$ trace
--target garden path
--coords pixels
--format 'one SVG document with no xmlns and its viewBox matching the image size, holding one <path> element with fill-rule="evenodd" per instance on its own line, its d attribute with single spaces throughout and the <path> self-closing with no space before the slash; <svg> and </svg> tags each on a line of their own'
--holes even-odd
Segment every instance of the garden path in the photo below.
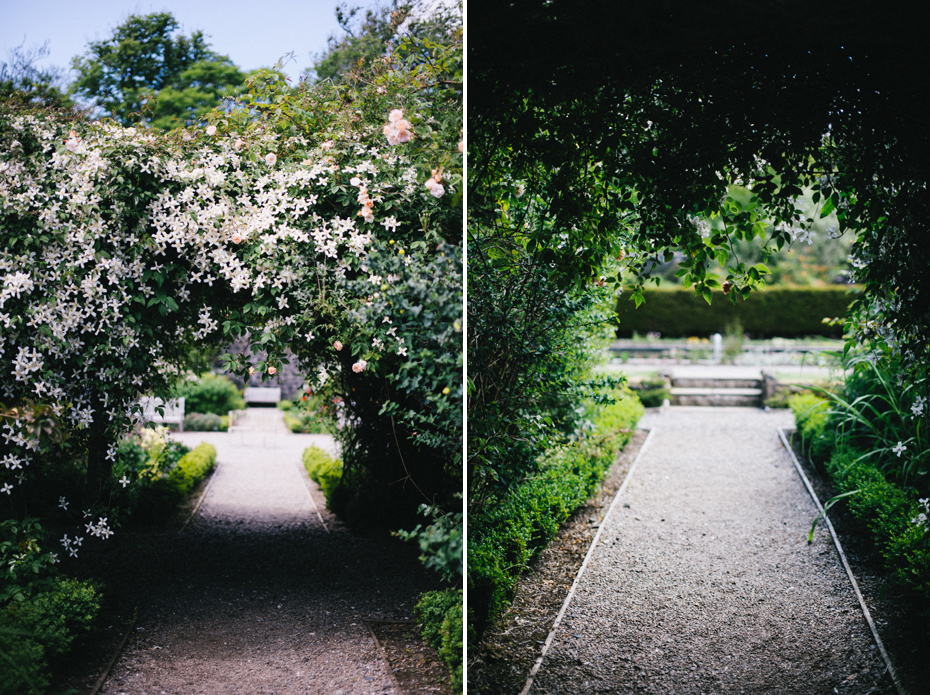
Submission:
<svg viewBox="0 0 930 695">
<path fill-rule="evenodd" d="M 777 428 L 793 426 L 790 412 L 737 408 L 674 407 L 646 414 L 639 426 L 655 430 L 619 500 L 603 523 L 602 533 L 529 691 L 535 695 L 561 693 L 751 693 L 758 694 L 895 693 L 829 534 L 821 523 L 810 546 L 806 538 L 816 511 L 777 435 Z"/>
<path fill-rule="evenodd" d="M 318 488 L 302 473 L 301 454 L 311 443 L 334 452 L 333 438 L 325 435 L 293 435 L 284 428 L 277 410 L 250 412 L 250 421 L 240 423 L 252 429 L 227 433 L 185 433 L 172 436 L 194 446 L 204 440 L 217 446 L 218 466 L 197 516 L 183 531 L 144 537 L 133 546 L 133 558 L 118 558 L 112 565 L 121 568 L 117 601 L 139 605 L 140 618 L 129 643 L 101 691 L 105 695 L 308 693 L 333 695 L 394 693 L 392 681 L 362 620 L 409 618 L 418 593 L 436 587 L 416 558 L 416 549 L 391 538 L 352 535 L 326 514 Z"/>
</svg>

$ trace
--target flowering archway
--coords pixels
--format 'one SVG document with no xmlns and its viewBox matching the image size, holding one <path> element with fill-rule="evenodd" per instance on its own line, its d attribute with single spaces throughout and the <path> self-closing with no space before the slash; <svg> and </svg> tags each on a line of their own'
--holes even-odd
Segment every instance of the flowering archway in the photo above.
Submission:
<svg viewBox="0 0 930 695">
<path fill-rule="evenodd" d="M 238 112 L 216 111 L 207 125 L 160 134 L 103 123 L 83 123 L 48 112 L 9 110 L 0 117 L 0 401 L 6 404 L 0 436 L 0 499 L 15 500 L 18 490 L 65 460 L 85 466 L 92 499 L 106 506 L 118 439 L 139 417 L 138 398 L 145 393 L 165 394 L 184 369 L 192 345 L 225 343 L 244 334 L 269 358 L 250 365 L 242 355 L 228 355 L 228 368 L 242 375 L 274 374 L 289 347 L 309 375 L 344 396 L 349 416 L 347 479 L 360 489 L 373 482 L 378 465 L 386 467 L 385 480 L 401 469 L 427 503 L 451 499 L 450 481 L 460 477 L 461 407 L 461 91 L 437 76 L 455 69 L 456 46 L 434 49 L 443 60 L 416 72 L 388 63 L 370 74 L 365 87 L 289 90 L 276 72 L 258 75 Z"/>
</svg>

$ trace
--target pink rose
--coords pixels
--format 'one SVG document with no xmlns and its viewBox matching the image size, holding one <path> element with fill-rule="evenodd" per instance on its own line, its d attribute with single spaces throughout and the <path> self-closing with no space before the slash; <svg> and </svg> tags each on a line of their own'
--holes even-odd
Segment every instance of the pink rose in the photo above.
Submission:
<svg viewBox="0 0 930 695">
<path fill-rule="evenodd" d="M 343 344 L 339 341 L 338 340 L 334 342 L 334 347 L 336 351 L 341 351 L 343 347 Z"/>
<path fill-rule="evenodd" d="M 366 369 L 367 365 L 367 361 L 363 360 L 360 360 L 351 366 L 354 373 L 361 373 Z"/>
</svg>

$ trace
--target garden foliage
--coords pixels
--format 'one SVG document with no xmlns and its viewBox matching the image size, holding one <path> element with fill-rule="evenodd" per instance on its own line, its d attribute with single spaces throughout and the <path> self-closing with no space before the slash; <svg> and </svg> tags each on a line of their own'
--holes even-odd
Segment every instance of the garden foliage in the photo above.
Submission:
<svg viewBox="0 0 930 695">
<path fill-rule="evenodd" d="M 342 403 L 344 462 L 354 484 L 369 486 L 364 494 L 345 486 L 342 497 L 364 511 L 366 499 L 381 499 L 386 525 L 412 519 L 423 502 L 455 505 L 461 466 L 461 232 L 462 86 L 460 29 L 449 27 L 444 43 L 424 42 L 389 55 L 349 85 L 288 88 L 282 74 L 268 70 L 249 80 L 237 109 L 212 112 L 196 124 L 166 134 L 7 104 L 0 115 L 0 363 L 5 364 L 0 390 L 9 437 L 0 446 L 0 495 L 14 495 L 23 482 L 68 460 L 85 471 L 87 494 L 102 505 L 112 485 L 118 440 L 137 417 L 138 397 L 146 392 L 165 397 L 186 368 L 194 346 L 220 346 L 245 333 L 267 358 L 251 363 L 245 354 L 227 355 L 227 366 L 241 376 L 260 378 L 280 370 L 289 346 L 320 389 Z M 61 439 L 31 437 L 39 412 Z M 416 484 L 389 488 L 403 470 Z"/>
<path fill-rule="evenodd" d="M 342 461 L 336 459 L 317 447 L 311 446 L 304 451 L 303 458 L 304 465 L 310 478 L 320 486 L 327 500 L 327 505 L 330 509 L 333 492 L 341 480 L 343 469 Z"/>
<path fill-rule="evenodd" d="M 415 607 L 415 613 L 422 630 L 424 641 L 435 649 L 449 669 L 452 680 L 453 692 L 461 693 L 464 685 L 463 663 L 464 659 L 463 639 L 463 598 L 461 590 L 449 589 L 441 591 L 433 591 L 423 594 Z"/>
<path fill-rule="evenodd" d="M 330 404 L 326 403 L 325 399 L 314 395 L 311 390 L 302 394 L 300 399 L 296 404 L 288 400 L 282 400 L 277 407 L 282 410 L 285 424 L 293 433 L 328 433 L 337 429 L 334 422 L 335 408 Z"/>
<path fill-rule="evenodd" d="M 495 494 L 469 517 L 468 557 L 469 639 L 478 639 L 487 624 L 508 605 L 519 577 L 537 553 L 546 547 L 564 521 L 596 491 L 604 475 L 632 434 L 644 408 L 635 396 L 627 392 L 616 402 L 602 408 L 594 420 L 594 430 L 587 432 L 571 443 L 548 450 L 534 462 L 535 470 L 509 492 Z"/>
<path fill-rule="evenodd" d="M 656 332 L 666 337 L 709 336 L 715 333 L 725 334 L 727 326 L 737 321 L 742 325 L 743 331 L 754 338 L 823 336 L 841 339 L 843 332 L 842 325 L 824 323 L 824 319 L 843 318 L 856 297 L 855 292 L 844 286 L 810 287 L 782 287 L 769 288 L 749 295 L 746 299 L 735 304 L 727 302 L 721 294 L 710 305 L 690 288 L 645 289 L 642 294 L 643 303 L 637 308 L 630 294 L 624 294 L 617 303 L 618 337 L 630 337 L 635 333 L 643 334 Z"/>
<path fill-rule="evenodd" d="M 891 577 L 919 598 L 924 610 L 930 610 L 930 534 L 928 530 L 930 487 L 928 480 L 927 400 L 925 381 L 909 382 L 889 371 L 893 364 L 891 359 L 876 359 L 873 352 L 860 351 L 847 354 L 843 364 L 848 370 L 841 386 L 820 396 L 809 394 L 795 396 L 789 400 L 805 450 L 813 462 L 823 468 L 833 481 L 839 493 L 850 493 L 845 501 L 853 515 L 871 537 Z"/>
<path fill-rule="evenodd" d="M 218 416 L 227 416 L 230 410 L 244 409 L 246 405 L 241 392 L 227 376 L 206 373 L 195 379 L 187 379 L 179 381 L 173 390 L 174 397 L 185 398 L 185 413 L 210 414 Z"/>
</svg>

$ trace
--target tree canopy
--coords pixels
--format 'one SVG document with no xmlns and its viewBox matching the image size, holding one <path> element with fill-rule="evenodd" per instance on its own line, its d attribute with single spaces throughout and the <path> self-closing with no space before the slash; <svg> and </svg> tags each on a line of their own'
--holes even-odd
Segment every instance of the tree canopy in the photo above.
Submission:
<svg viewBox="0 0 930 695">
<path fill-rule="evenodd" d="M 930 147 L 922 84 L 910 77 L 928 67 L 927 47 L 906 9 L 865 3 L 766 2 L 749 7 L 727 0 L 699 4 L 683 2 L 613 4 L 600 1 L 518 0 L 502 5 L 479 0 L 470 4 L 470 208 L 476 226 L 500 226 L 500 200 L 512 206 L 513 226 L 524 225 L 530 251 L 544 255 L 555 273 L 578 283 L 591 279 L 610 255 L 626 256 L 625 280 L 640 288 L 656 263 L 684 251 L 686 280 L 708 299 L 720 287 L 734 300 L 761 284 L 766 268 L 740 263 L 731 246 L 738 240 L 762 235 L 771 249 L 790 244 L 811 222 L 796 204 L 805 186 L 813 189 L 820 216 L 836 212 L 839 233 L 855 229 L 854 262 L 865 288 L 855 337 L 894 354 L 915 370 L 925 363 L 930 332 L 930 289 L 925 281 L 930 260 L 927 243 Z M 747 203 L 728 196 L 728 186 L 737 183 L 753 192 Z M 707 273 L 714 259 L 728 269 L 725 278 Z M 708 230 L 700 220 L 717 219 L 724 224 Z M 519 202 L 513 192 L 526 190 Z"/>
<path fill-rule="evenodd" d="M 0 63 L 0 99 L 8 100 L 16 98 L 29 103 L 70 107 L 74 104 L 62 91 L 63 76 L 60 70 L 53 68 L 37 68 L 36 62 L 47 56 L 49 51 L 47 43 L 39 47 L 26 49 L 23 44 L 11 50 L 6 61 Z"/>
<path fill-rule="evenodd" d="M 126 126 L 134 120 L 131 114 L 140 114 L 146 106 L 151 109 L 150 119 L 154 126 L 171 127 L 200 120 L 245 81 L 245 76 L 228 57 L 219 55 L 211 50 L 202 31 L 197 31 L 188 36 L 178 34 L 179 24 L 171 14 L 162 12 L 142 16 L 132 15 L 114 30 L 112 36 L 101 41 L 90 41 L 86 54 L 73 58 L 72 65 L 79 75 L 71 89 L 71 94 L 94 100 L 97 106 Z"/>
</svg>

